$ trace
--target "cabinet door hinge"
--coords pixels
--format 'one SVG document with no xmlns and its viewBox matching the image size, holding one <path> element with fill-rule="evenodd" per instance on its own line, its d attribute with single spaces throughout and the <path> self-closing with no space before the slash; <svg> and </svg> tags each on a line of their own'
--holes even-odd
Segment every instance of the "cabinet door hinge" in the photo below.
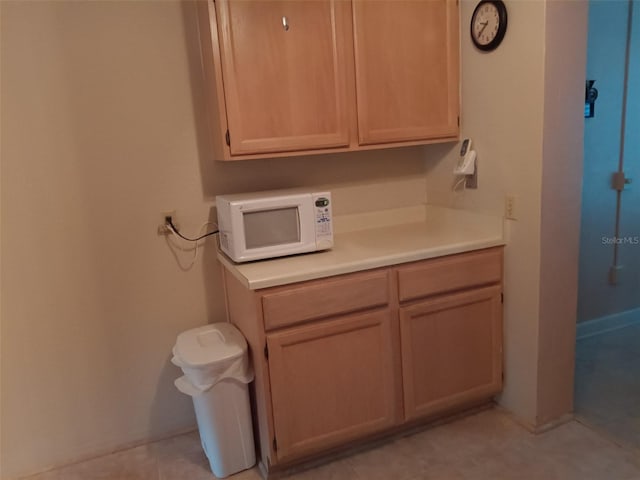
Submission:
<svg viewBox="0 0 640 480">
<path fill-rule="evenodd" d="M 460 116 L 458 116 L 457 119 L 457 124 L 459 128 L 460 126 Z"/>
<path fill-rule="evenodd" d="M 268 344 L 265 344 L 264 351 L 264 355 L 267 360 L 269 357 L 269 355 Z"/>
<path fill-rule="evenodd" d="M 273 442 L 273 450 L 276 451 L 277 451 L 277 441 L 274 435 Z"/>
<path fill-rule="evenodd" d="M 504 293 L 501 293 L 501 302 L 503 305 L 504 301 Z"/>
<path fill-rule="evenodd" d="M 230 133 L 228 129 L 227 128 L 225 136 L 226 143 L 229 147 L 230 145 Z"/>
</svg>

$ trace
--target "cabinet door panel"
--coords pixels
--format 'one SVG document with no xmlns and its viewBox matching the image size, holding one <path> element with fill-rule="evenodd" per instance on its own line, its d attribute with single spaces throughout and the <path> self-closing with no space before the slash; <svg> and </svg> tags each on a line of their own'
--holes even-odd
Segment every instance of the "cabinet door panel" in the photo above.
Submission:
<svg viewBox="0 0 640 480">
<path fill-rule="evenodd" d="M 389 0 L 371 1 L 353 0 L 353 11 L 359 139 L 360 144 L 370 144 L 452 137 L 458 136 L 459 88 L 458 73 L 459 69 L 458 10 L 455 0 Z"/>
<path fill-rule="evenodd" d="M 219 0 L 217 9 L 220 35 L 223 79 L 232 155 L 346 146 L 349 142 L 348 103 L 353 97 L 348 98 L 347 81 L 348 69 L 345 62 L 350 60 L 351 30 L 349 4 L 335 0 Z"/>
<path fill-rule="evenodd" d="M 490 397 L 502 389 L 502 319 L 501 286 L 493 286 L 444 297 L 401 308 L 400 317 L 405 408 L 405 417 L 411 419 L 430 415 L 464 404 Z"/>
<path fill-rule="evenodd" d="M 394 378 L 394 348 L 391 315 L 387 309 L 368 313 L 341 317 L 337 319 L 290 329 L 267 335 L 274 423 L 278 461 L 299 457 L 353 440 L 393 425 L 397 420 L 395 413 L 396 385 Z"/>
</svg>

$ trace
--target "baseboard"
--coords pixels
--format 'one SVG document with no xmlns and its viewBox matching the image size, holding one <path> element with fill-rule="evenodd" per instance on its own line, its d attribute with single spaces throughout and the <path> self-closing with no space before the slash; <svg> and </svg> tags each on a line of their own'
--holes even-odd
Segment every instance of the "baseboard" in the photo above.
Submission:
<svg viewBox="0 0 640 480">
<path fill-rule="evenodd" d="M 573 413 L 567 413 L 558 418 L 544 424 L 533 427 L 532 432 L 536 434 L 540 434 L 556 428 L 569 422 L 574 421 L 575 417 Z"/>
<path fill-rule="evenodd" d="M 578 322 L 577 326 L 576 337 L 578 340 L 617 330 L 633 325 L 640 324 L 640 308 L 630 310 L 582 322 Z"/>
<path fill-rule="evenodd" d="M 527 430 L 533 434 L 540 434 L 558 427 L 566 423 L 573 421 L 575 418 L 573 413 L 568 413 L 561 416 L 544 424 L 537 425 L 516 415 L 512 412 L 501 405 L 497 405 L 496 409 L 510 418 L 515 423 Z"/>
<path fill-rule="evenodd" d="M 168 433 L 152 436 L 142 440 L 133 441 L 118 445 L 117 447 L 104 447 L 94 450 L 90 453 L 82 453 L 67 461 L 50 465 L 36 470 L 22 473 L 17 476 L 7 477 L 1 476 L 0 480 L 22 480 L 37 475 L 44 474 L 53 470 L 69 467 L 73 465 L 135 448 L 140 446 L 158 442 L 197 431 L 197 427 L 193 426 L 175 430 Z"/>
</svg>

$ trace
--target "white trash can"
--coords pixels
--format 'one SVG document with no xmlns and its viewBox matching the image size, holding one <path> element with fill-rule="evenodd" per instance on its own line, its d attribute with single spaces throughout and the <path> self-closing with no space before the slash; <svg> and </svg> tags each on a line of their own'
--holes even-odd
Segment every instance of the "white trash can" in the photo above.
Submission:
<svg viewBox="0 0 640 480">
<path fill-rule="evenodd" d="M 248 388 L 248 384 L 253 380 L 253 372 L 249 363 L 246 340 L 234 326 L 228 323 L 216 323 L 183 332 L 178 337 L 173 352 L 172 363 L 182 368 L 184 375 L 174 382 L 178 390 L 192 397 L 202 445 L 213 472 L 217 477 L 222 478 L 252 467 L 255 463 L 255 453 Z"/>
</svg>

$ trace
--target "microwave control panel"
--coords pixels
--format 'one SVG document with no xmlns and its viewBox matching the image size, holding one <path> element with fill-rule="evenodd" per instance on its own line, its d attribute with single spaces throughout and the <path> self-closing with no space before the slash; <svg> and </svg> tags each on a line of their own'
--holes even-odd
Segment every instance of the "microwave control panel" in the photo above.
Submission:
<svg viewBox="0 0 640 480">
<path fill-rule="evenodd" d="M 329 193 L 314 194 L 315 222 L 316 243 L 318 248 L 330 248 L 333 244 L 333 235 L 332 220 L 331 201 Z"/>
</svg>

